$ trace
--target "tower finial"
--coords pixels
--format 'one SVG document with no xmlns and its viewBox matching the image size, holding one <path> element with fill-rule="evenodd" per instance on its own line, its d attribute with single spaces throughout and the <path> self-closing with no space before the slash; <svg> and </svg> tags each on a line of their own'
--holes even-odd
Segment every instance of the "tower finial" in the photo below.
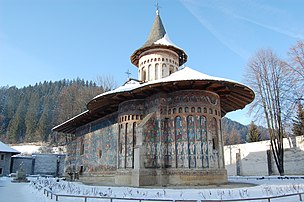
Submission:
<svg viewBox="0 0 304 202">
<path fill-rule="evenodd" d="M 160 7 L 158 3 L 158 0 L 156 0 L 156 14 L 159 15 L 159 9 Z"/>
<path fill-rule="evenodd" d="M 131 75 L 130 69 L 128 69 L 127 72 L 124 73 L 127 74 L 128 79 L 130 79 L 130 75 Z"/>
</svg>

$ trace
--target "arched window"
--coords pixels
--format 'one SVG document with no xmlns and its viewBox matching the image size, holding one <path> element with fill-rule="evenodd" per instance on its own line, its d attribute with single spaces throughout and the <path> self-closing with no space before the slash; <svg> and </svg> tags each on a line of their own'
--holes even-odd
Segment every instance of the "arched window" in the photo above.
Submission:
<svg viewBox="0 0 304 202">
<path fill-rule="evenodd" d="M 182 113 L 182 107 L 179 108 L 179 113 Z"/>
<path fill-rule="evenodd" d="M 178 117 L 175 117 L 175 125 L 174 123 L 175 127 L 175 138 L 176 142 L 178 142 L 182 140 L 182 129 L 183 131 L 182 126 L 182 118 L 180 116 L 176 116 Z"/>
<path fill-rule="evenodd" d="M 218 150 L 218 126 L 216 118 L 213 118 L 212 121 L 212 131 L 211 129 L 212 133 L 212 138 L 213 148 L 214 150 Z"/>
<path fill-rule="evenodd" d="M 159 70 L 159 65 L 157 62 L 155 65 L 155 79 L 158 79 L 158 76 L 159 72 L 158 74 Z"/>
<path fill-rule="evenodd" d="M 161 78 L 165 77 L 166 75 L 166 64 L 162 64 L 162 73 Z"/>
<path fill-rule="evenodd" d="M 213 111 L 210 107 L 209 110 L 209 114 L 213 114 Z"/>
<path fill-rule="evenodd" d="M 169 70 L 169 74 L 170 76 L 173 72 L 174 74 L 174 68 L 171 64 Z"/>
<path fill-rule="evenodd" d="M 187 130 L 188 138 L 189 142 L 191 142 L 195 140 L 195 130 L 194 117 L 191 115 L 187 117 Z"/>
<path fill-rule="evenodd" d="M 146 81 L 146 77 L 147 79 L 146 75 L 147 77 L 145 67 L 143 67 L 142 74 L 142 81 Z"/>
<path fill-rule="evenodd" d="M 187 107 L 185 107 L 185 113 L 188 113 L 189 112 L 189 108 Z"/>
<path fill-rule="evenodd" d="M 195 120 L 193 116 L 191 115 L 190 114 L 187 118 L 187 133 L 188 143 L 187 148 L 188 152 L 188 167 L 191 168 L 195 168 L 196 166 L 196 150 L 195 133 Z"/>
<path fill-rule="evenodd" d="M 192 107 L 191 110 L 192 113 L 196 112 L 195 111 L 195 107 Z"/>
<path fill-rule="evenodd" d="M 175 151 L 176 157 L 176 168 L 184 166 L 183 165 L 182 157 L 184 152 L 183 153 L 182 132 L 182 118 L 180 116 L 176 116 L 174 120 L 174 124 L 175 128 L 174 127 L 175 141 L 175 147 L 176 153 Z"/>
<path fill-rule="evenodd" d="M 202 137 L 200 137 L 202 141 L 206 142 L 207 140 L 207 120 L 205 116 L 200 116 L 200 136 Z"/>
<path fill-rule="evenodd" d="M 147 74 L 147 78 L 149 82 L 151 79 L 151 63 L 148 67 Z"/>
<path fill-rule="evenodd" d="M 198 107 L 197 110 L 198 113 L 201 113 L 201 107 Z"/>
<path fill-rule="evenodd" d="M 173 108 L 173 114 L 176 114 L 176 108 Z"/>
</svg>

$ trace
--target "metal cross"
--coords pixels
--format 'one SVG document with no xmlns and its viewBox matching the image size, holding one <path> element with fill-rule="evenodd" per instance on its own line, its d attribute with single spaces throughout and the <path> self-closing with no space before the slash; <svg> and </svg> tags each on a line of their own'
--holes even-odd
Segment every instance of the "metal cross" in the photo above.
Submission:
<svg viewBox="0 0 304 202">
<path fill-rule="evenodd" d="M 127 75 L 129 80 L 131 73 L 129 69 L 128 68 L 127 72 L 125 72 Z"/>
<path fill-rule="evenodd" d="M 158 3 L 158 0 L 156 0 L 156 6 L 155 4 L 156 8 L 156 14 L 159 15 L 159 9 L 161 8 Z"/>
</svg>

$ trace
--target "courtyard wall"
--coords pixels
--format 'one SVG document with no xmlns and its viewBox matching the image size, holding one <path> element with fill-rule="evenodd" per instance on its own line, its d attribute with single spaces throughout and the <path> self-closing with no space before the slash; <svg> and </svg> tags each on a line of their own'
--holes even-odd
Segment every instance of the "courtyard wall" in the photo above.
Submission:
<svg viewBox="0 0 304 202">
<path fill-rule="evenodd" d="M 230 145 L 224 147 L 225 165 L 228 175 L 236 175 L 247 176 L 258 175 L 262 176 L 267 175 L 275 175 L 279 174 L 275 163 L 270 150 L 270 140 L 264 141 L 244 144 Z M 298 136 L 293 139 L 289 138 L 284 138 L 284 167 L 286 175 L 304 175 L 304 136 Z"/>
<path fill-rule="evenodd" d="M 11 173 L 15 173 L 19 170 L 24 170 L 27 175 L 48 175 L 59 176 L 63 176 L 64 170 L 65 155 L 61 154 L 34 154 L 31 156 L 18 156 L 12 157 L 12 162 Z"/>
</svg>

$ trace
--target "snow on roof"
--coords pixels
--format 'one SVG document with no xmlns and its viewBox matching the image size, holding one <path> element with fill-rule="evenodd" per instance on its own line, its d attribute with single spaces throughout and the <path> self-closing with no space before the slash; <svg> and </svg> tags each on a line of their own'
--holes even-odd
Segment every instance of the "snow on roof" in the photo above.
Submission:
<svg viewBox="0 0 304 202">
<path fill-rule="evenodd" d="M 0 152 L 9 153 L 19 154 L 20 152 L 12 148 L 0 141 Z"/>
<path fill-rule="evenodd" d="M 142 86 L 142 85 L 139 81 L 131 80 L 127 82 L 121 86 L 111 91 L 106 92 L 96 96 L 91 100 L 93 100 L 99 97 L 101 97 L 108 94 L 112 94 L 114 93 L 130 91 L 137 88 Z"/>
<path fill-rule="evenodd" d="M 154 42 L 154 44 L 159 45 L 173 46 L 177 48 L 182 49 L 180 48 L 173 43 L 170 39 L 167 33 L 166 35 L 165 33 L 164 37 Z"/>
<path fill-rule="evenodd" d="M 88 111 L 89 113 L 89 110 L 85 110 L 85 111 L 75 116 L 60 124 L 52 128 L 52 130 L 56 130 L 55 129 L 60 127 L 60 126 L 64 125 L 69 122 L 81 116 L 82 115 L 87 113 Z"/>
<path fill-rule="evenodd" d="M 240 83 L 232 80 L 218 77 L 210 76 L 206 74 L 202 73 L 191 68 L 187 66 L 183 68 L 167 77 L 156 80 L 151 81 L 144 83 L 140 83 L 139 81 L 131 80 L 127 82 L 123 85 L 111 91 L 106 92 L 96 96 L 92 100 L 106 95 L 111 94 L 130 91 L 148 85 L 158 83 L 162 83 L 175 81 L 196 80 L 220 81 L 223 81 L 235 83 L 244 85 Z"/>
<path fill-rule="evenodd" d="M 195 80 L 203 80 L 220 81 L 226 81 L 235 83 L 239 83 L 238 82 L 231 80 L 223 78 L 211 76 L 208 75 L 195 70 L 187 66 L 175 72 L 169 76 L 161 79 L 148 82 L 146 83 L 148 84 L 166 82 L 176 81 Z"/>
</svg>

